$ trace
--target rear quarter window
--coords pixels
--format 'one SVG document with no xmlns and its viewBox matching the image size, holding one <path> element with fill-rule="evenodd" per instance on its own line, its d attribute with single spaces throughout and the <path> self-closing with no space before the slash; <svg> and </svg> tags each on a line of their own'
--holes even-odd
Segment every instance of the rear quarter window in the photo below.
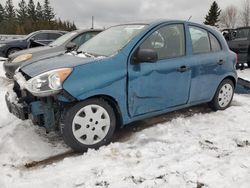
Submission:
<svg viewBox="0 0 250 188">
<path fill-rule="evenodd" d="M 209 33 L 210 40 L 211 46 L 212 53 L 213 52 L 217 52 L 222 50 L 220 43 L 218 40 L 213 34 Z"/>
</svg>

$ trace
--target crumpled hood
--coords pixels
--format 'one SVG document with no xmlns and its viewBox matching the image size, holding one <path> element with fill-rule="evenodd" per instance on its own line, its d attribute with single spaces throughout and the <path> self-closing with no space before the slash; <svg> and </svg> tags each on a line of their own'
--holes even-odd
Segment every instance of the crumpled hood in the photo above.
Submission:
<svg viewBox="0 0 250 188">
<path fill-rule="evenodd" d="M 25 62 L 21 67 L 21 70 L 25 73 L 31 77 L 33 77 L 45 72 L 56 69 L 68 67 L 68 68 L 72 68 L 75 66 L 92 62 L 98 60 L 94 58 L 89 58 L 79 57 L 74 55 L 66 54 L 62 54 L 62 52 L 56 52 L 58 53 L 48 54 L 46 55 L 30 61 Z"/>
</svg>

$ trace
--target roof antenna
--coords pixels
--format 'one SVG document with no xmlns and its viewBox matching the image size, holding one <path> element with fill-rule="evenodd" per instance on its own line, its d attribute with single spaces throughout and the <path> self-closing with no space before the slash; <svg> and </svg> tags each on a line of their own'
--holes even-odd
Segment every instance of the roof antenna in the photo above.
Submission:
<svg viewBox="0 0 250 188">
<path fill-rule="evenodd" d="M 92 16 L 92 25 L 91 29 L 94 29 L 94 16 Z"/>
<path fill-rule="evenodd" d="M 188 21 L 190 21 L 192 17 L 192 14 L 188 19 Z"/>
</svg>

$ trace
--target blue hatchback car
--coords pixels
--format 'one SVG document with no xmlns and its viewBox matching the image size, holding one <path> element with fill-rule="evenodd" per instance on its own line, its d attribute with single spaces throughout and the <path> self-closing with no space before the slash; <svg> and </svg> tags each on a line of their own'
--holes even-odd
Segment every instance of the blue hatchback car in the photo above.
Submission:
<svg viewBox="0 0 250 188">
<path fill-rule="evenodd" d="M 229 107 L 233 97 L 237 76 L 235 67 L 237 62 L 236 54 L 229 50 L 226 42 L 220 32 L 204 25 L 183 21 L 172 21 L 163 20 L 150 23 L 143 23 L 120 25 L 112 27 L 99 34 L 80 47 L 77 52 L 68 53 L 35 61 L 26 62 L 16 73 L 14 77 L 15 81 L 13 88 L 6 95 L 6 101 L 9 111 L 22 119 L 32 119 L 35 124 L 44 126 L 47 130 L 61 130 L 65 142 L 75 150 L 81 152 L 91 148 L 97 148 L 110 142 L 112 138 L 115 128 L 135 121 L 194 105 L 208 102 L 214 110 L 223 110 Z"/>
</svg>

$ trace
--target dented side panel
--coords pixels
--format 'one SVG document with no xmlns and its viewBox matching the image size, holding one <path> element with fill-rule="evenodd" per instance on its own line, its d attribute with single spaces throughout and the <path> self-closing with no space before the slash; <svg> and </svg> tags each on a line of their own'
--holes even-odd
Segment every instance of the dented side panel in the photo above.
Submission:
<svg viewBox="0 0 250 188">
<path fill-rule="evenodd" d="M 78 100 L 81 101 L 88 98 L 102 95 L 111 97 L 117 104 L 122 114 L 123 122 L 124 123 L 128 122 L 129 118 L 128 115 L 126 102 L 127 100 L 127 59 L 125 55 L 121 54 L 119 56 L 117 55 L 110 58 L 104 59 L 100 62 L 95 62 L 88 64 L 75 67 L 73 72 L 69 78 L 64 82 L 63 88 L 70 94 Z M 88 66 L 88 68 L 85 67 Z"/>
</svg>

